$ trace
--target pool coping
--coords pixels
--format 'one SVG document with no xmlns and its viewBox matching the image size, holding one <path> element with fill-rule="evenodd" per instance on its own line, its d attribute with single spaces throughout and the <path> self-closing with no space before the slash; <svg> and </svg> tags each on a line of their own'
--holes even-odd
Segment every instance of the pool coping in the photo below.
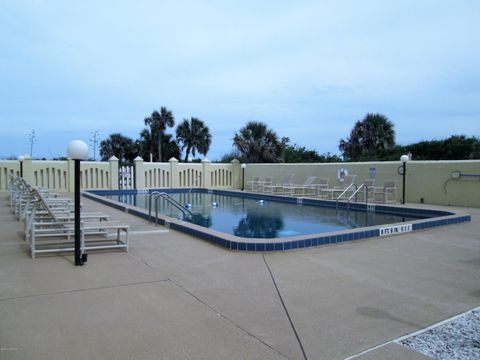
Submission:
<svg viewBox="0 0 480 360">
<path fill-rule="evenodd" d="M 358 203 L 351 203 L 348 207 L 352 210 L 371 210 L 385 213 L 418 216 L 433 216 L 429 218 L 396 223 L 335 231 L 270 239 L 260 238 L 245 238 L 211 229 L 175 218 L 159 215 L 157 223 L 178 231 L 197 237 L 227 249 L 236 251 L 259 252 L 284 251 L 355 241 L 378 237 L 391 236 L 417 231 L 471 221 L 471 215 L 460 211 L 449 211 L 407 206 L 375 204 L 372 210 L 372 204 Z M 190 192 L 190 188 L 169 188 L 166 189 L 112 190 L 89 190 L 82 193 L 85 197 L 133 215 L 149 220 L 148 210 L 103 197 L 107 195 L 130 194 L 147 194 L 154 191 L 171 192 Z M 195 192 L 223 195 L 234 195 L 246 198 L 316 206 L 336 207 L 336 201 L 301 197 L 297 197 L 230 190 L 194 188 Z M 339 209 L 346 209 L 348 204 L 340 202 Z"/>
</svg>

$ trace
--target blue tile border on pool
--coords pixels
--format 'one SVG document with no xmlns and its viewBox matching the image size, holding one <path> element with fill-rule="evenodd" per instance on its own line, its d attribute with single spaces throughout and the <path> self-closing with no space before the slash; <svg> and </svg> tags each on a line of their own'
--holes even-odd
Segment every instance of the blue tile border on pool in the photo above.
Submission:
<svg viewBox="0 0 480 360">
<path fill-rule="evenodd" d="M 211 230 L 186 222 L 180 222 L 176 219 L 168 220 L 158 217 L 158 224 L 171 226 L 170 228 L 202 239 L 230 250 L 253 252 L 260 252 L 281 251 L 326 245 L 349 241 L 355 241 L 380 236 L 380 225 L 373 228 L 360 228 L 342 232 L 338 234 L 329 234 L 325 235 L 317 234 L 302 239 L 276 238 L 270 240 L 262 239 L 245 239 L 218 232 L 213 235 Z M 426 219 L 412 221 L 412 231 L 417 231 L 442 226 L 471 221 L 470 215 L 462 215 L 447 211 L 430 209 L 408 208 L 375 204 L 375 211 L 399 215 L 430 217 Z M 151 189 L 147 192 L 140 192 L 136 190 L 91 190 L 83 192 L 83 196 L 128 213 L 148 220 L 148 214 L 137 208 L 108 199 L 103 196 L 118 195 L 129 195 L 149 193 L 159 191 L 170 193 L 177 192 L 185 193 L 192 190 L 187 188 L 180 189 Z M 297 204 L 297 198 L 282 196 L 263 194 L 247 193 L 235 191 L 199 189 L 195 188 L 193 192 L 204 193 L 210 193 L 218 195 L 237 196 L 246 198 L 281 202 Z M 302 205 L 335 207 L 335 201 L 311 199 L 302 199 Z M 351 203 L 349 209 L 354 210 L 366 210 L 368 205 L 361 203 Z M 347 204 L 340 203 L 339 209 L 347 209 Z"/>
</svg>

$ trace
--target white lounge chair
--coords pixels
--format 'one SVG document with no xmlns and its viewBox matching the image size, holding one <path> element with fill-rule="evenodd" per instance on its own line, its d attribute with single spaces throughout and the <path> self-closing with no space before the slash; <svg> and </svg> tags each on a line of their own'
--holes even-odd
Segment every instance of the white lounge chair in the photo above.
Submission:
<svg viewBox="0 0 480 360">
<path fill-rule="evenodd" d="M 252 191 L 254 191 L 254 189 L 258 184 L 260 180 L 260 178 L 259 176 L 255 176 L 252 180 L 247 181 L 246 185 L 246 189 Z"/>
<path fill-rule="evenodd" d="M 284 189 L 285 186 L 289 186 L 293 185 L 293 179 L 295 175 L 295 174 L 291 173 L 293 174 L 287 174 L 281 183 L 273 184 L 264 186 L 264 192 L 269 193 L 275 194 L 276 193 L 283 193 Z"/>
<path fill-rule="evenodd" d="M 266 186 L 268 186 L 272 184 L 272 178 L 270 177 L 254 177 L 254 179 L 247 182 L 247 189 L 249 188 L 250 191 L 255 192 L 264 192 L 265 185 Z"/>
<path fill-rule="evenodd" d="M 386 180 L 383 187 L 375 187 L 373 191 L 373 196 L 374 202 L 383 203 L 385 204 L 390 203 L 396 203 L 397 192 L 396 189 L 396 181 L 394 180 Z"/>
<path fill-rule="evenodd" d="M 25 232 L 25 237 L 27 242 L 30 246 L 31 256 L 35 257 L 37 253 L 45 253 L 72 252 L 74 249 L 73 245 L 74 231 L 74 223 L 68 219 L 61 219 L 52 210 L 41 194 L 37 192 L 35 202 L 26 219 Z M 129 225 L 120 224 L 116 222 L 100 221 L 102 222 L 82 220 L 80 225 L 81 237 L 81 244 L 82 252 L 87 250 L 120 249 L 128 251 L 129 241 Z M 37 210 L 42 215 L 37 217 Z"/>
<path fill-rule="evenodd" d="M 316 191 L 316 195 L 321 198 L 325 196 L 326 195 L 322 193 L 322 189 L 328 189 L 329 187 L 329 178 L 323 178 L 319 179 L 318 183 L 314 184 Z"/>
<path fill-rule="evenodd" d="M 299 184 L 289 185 L 283 187 L 284 191 L 284 193 L 294 196 L 301 195 L 299 196 L 304 196 L 308 194 L 312 195 L 315 194 L 315 187 L 312 185 L 317 176 L 309 176 L 304 182 L 303 184 Z"/>
</svg>

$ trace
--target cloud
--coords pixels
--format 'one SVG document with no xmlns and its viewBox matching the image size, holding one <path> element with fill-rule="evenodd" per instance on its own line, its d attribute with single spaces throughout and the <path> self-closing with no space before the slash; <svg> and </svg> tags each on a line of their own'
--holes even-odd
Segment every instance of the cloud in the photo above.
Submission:
<svg viewBox="0 0 480 360">
<path fill-rule="evenodd" d="M 398 142 L 412 141 L 417 133 L 422 136 L 475 131 L 479 116 L 480 48 L 476 45 L 480 26 L 476 18 L 480 5 L 473 3 L 414 1 L 391 3 L 368 1 L 228 2 L 221 1 L 193 2 L 120 1 L 113 3 L 87 1 L 68 3 L 60 1 L 7 1 L 0 3 L 0 31 L 7 36 L 0 37 L 0 121 L 10 123 L 7 136 L 19 136 L 33 128 L 52 136 L 68 136 L 76 131 L 87 135 L 96 129 L 106 134 L 118 131 L 135 137 L 143 127 L 143 118 L 162 105 L 172 109 L 178 121 L 193 116 L 202 118 L 213 132 L 212 152 L 220 154 L 230 151 L 232 134 L 249 120 L 265 121 L 282 136 L 289 136 L 294 142 L 321 152 L 337 152 L 338 140 L 347 135 L 354 123 L 368 112 L 384 112 L 396 125 Z M 6 142 L 0 153 L 5 153 L 12 142 Z"/>
</svg>

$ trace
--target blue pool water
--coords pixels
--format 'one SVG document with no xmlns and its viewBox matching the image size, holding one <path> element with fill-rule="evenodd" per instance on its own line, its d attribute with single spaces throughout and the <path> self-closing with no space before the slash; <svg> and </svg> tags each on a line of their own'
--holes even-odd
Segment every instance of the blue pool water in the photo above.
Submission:
<svg viewBox="0 0 480 360">
<path fill-rule="evenodd" d="M 409 221 L 428 217 L 420 215 L 400 215 L 387 212 L 389 211 L 372 212 L 341 209 L 337 211 L 334 207 L 303 205 L 274 201 L 270 198 L 249 198 L 238 196 L 200 192 L 182 192 L 178 193 L 169 193 L 173 198 L 193 213 L 192 217 L 188 216 L 184 218 L 182 212 L 163 199 L 159 200 L 159 214 L 175 218 L 180 218 L 198 225 L 229 234 L 245 238 L 279 238 L 328 232 Z M 148 194 L 116 194 L 105 196 L 111 199 L 146 209 L 149 208 Z"/>
</svg>

